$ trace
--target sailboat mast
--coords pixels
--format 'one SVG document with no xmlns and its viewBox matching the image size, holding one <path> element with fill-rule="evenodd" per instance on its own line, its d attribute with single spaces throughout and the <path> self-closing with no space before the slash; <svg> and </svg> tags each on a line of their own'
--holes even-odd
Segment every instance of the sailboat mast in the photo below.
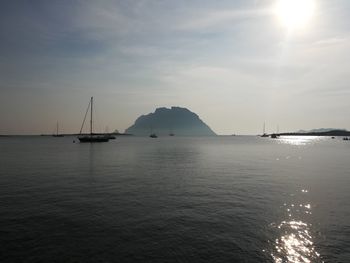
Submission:
<svg viewBox="0 0 350 263">
<path fill-rule="evenodd" d="M 91 97 L 91 101 L 90 106 L 91 104 L 90 117 L 90 135 L 92 135 L 93 127 L 93 97 Z"/>
<path fill-rule="evenodd" d="M 58 128 L 59 130 L 58 126 L 58 122 L 57 120 L 56 131 L 56 135 L 58 135 Z"/>
<path fill-rule="evenodd" d="M 263 124 L 263 134 L 265 134 L 265 121 Z"/>
</svg>

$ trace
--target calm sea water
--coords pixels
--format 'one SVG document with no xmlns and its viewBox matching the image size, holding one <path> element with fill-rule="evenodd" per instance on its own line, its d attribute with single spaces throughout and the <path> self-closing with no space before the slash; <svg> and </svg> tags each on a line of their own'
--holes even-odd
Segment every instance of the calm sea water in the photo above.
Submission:
<svg viewBox="0 0 350 263">
<path fill-rule="evenodd" d="M 248 136 L 195 138 L 166 137 L 157 139 L 129 137 L 120 137 L 108 143 L 94 144 L 71 143 L 74 138 L 28 137 L 0 138 L 0 262 L 350 262 L 350 142 L 327 138 L 285 138 L 277 140 Z"/>
</svg>

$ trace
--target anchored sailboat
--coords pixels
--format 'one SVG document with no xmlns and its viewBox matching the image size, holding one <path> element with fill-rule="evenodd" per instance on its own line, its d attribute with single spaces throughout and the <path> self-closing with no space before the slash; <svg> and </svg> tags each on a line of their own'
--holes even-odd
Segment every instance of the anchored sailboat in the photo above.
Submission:
<svg viewBox="0 0 350 263">
<path fill-rule="evenodd" d="M 265 131 L 265 123 L 264 121 L 263 128 L 263 135 L 262 133 L 261 137 L 269 137 L 269 136 Z"/>
<path fill-rule="evenodd" d="M 63 134 L 59 134 L 59 124 L 57 121 L 56 128 L 56 134 L 51 135 L 54 137 L 64 137 L 64 135 Z"/>
<path fill-rule="evenodd" d="M 277 125 L 276 133 L 271 134 L 271 136 L 270 137 L 274 139 L 278 139 L 280 137 L 279 130 L 279 125 Z"/>
<path fill-rule="evenodd" d="M 157 137 L 156 133 L 153 132 L 153 126 L 151 126 L 151 134 L 148 136 L 151 138 L 158 138 L 158 135 Z"/>
<path fill-rule="evenodd" d="M 91 142 L 89 143 L 96 142 L 107 142 L 109 141 L 109 137 L 102 135 L 93 133 L 93 97 L 91 97 L 82 125 L 80 130 L 80 134 L 78 137 L 79 141 L 83 143 L 86 142 Z M 90 108 L 90 134 L 82 134 L 82 129 L 83 129 L 87 114 Z"/>
</svg>

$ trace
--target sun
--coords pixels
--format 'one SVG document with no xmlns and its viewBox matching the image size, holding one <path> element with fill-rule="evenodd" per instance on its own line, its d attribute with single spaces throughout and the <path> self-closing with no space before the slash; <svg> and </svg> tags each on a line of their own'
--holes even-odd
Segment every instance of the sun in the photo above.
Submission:
<svg viewBox="0 0 350 263">
<path fill-rule="evenodd" d="M 314 0 L 279 0 L 275 8 L 275 12 L 282 24 L 290 30 L 295 29 L 302 28 L 306 26 L 311 19 L 313 15 L 315 7 L 315 3 Z"/>
</svg>

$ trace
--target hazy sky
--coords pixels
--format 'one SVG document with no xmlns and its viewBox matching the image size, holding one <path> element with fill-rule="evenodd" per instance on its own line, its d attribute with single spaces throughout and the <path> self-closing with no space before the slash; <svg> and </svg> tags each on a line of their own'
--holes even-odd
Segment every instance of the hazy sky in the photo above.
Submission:
<svg viewBox="0 0 350 263">
<path fill-rule="evenodd" d="M 41 0 L 32 1 L 2 0 L 0 4 L 0 133 L 52 133 L 58 120 L 63 132 L 78 132 L 90 97 L 94 95 L 96 110 L 96 125 L 102 131 L 108 126 L 110 130 L 118 129 L 122 131 L 132 124 L 139 115 L 149 113 L 161 106 L 179 106 L 186 107 L 198 114 L 218 134 L 256 134 L 261 132 L 264 120 L 268 131 L 274 131 L 278 123 L 282 132 L 323 127 L 350 128 L 350 0 L 315 0 L 314 15 L 306 25 L 291 31 L 278 19 L 273 11 L 276 1 L 270 0 L 164 0 L 92 1 L 82 0 Z"/>
</svg>

